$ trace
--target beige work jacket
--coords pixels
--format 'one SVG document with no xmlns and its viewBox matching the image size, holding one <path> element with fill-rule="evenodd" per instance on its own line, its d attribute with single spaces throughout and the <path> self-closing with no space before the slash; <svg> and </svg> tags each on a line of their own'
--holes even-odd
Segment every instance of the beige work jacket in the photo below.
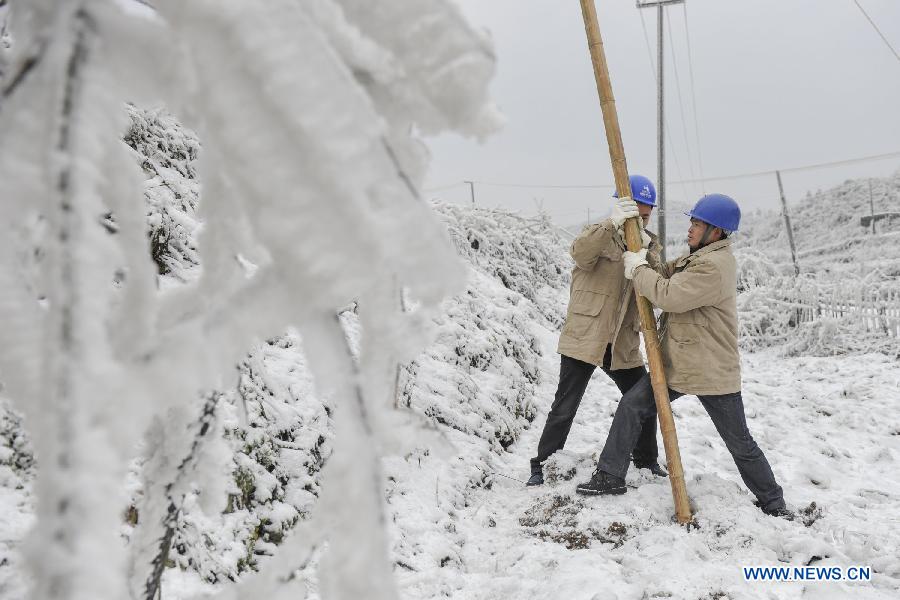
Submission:
<svg viewBox="0 0 900 600">
<path fill-rule="evenodd" d="M 669 388 L 685 394 L 704 395 L 719 395 L 737 392 L 741 389 L 740 359 L 738 348 L 738 325 L 736 303 L 736 262 L 730 247 L 732 241 L 725 238 L 667 264 L 662 275 L 651 268 L 637 267 L 633 281 L 637 291 L 655 306 L 665 311 L 660 321 L 660 336 L 662 357 Z"/>
<path fill-rule="evenodd" d="M 601 366 L 607 345 L 612 344 L 611 370 L 643 366 L 639 340 L 640 324 L 632 283 L 624 277 L 622 254 L 626 249 L 624 241 L 617 232 L 612 221 L 608 219 L 598 224 L 588 225 L 573 242 L 570 252 L 577 266 L 573 269 L 566 321 L 561 333 L 557 351 L 561 354 L 586 362 Z M 647 257 L 650 265 L 661 270 L 657 237 L 648 231 L 651 238 Z"/>
</svg>

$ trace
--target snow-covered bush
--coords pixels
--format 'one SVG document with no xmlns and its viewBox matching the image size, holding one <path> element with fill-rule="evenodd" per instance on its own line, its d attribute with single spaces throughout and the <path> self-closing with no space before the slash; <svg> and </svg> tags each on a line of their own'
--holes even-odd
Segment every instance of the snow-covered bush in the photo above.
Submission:
<svg viewBox="0 0 900 600">
<path fill-rule="evenodd" d="M 312 376 L 303 353 L 301 339 L 294 331 L 257 346 L 239 365 L 240 379 L 237 389 L 223 395 L 224 431 L 232 456 L 233 481 L 229 485 L 227 507 L 222 515 L 205 515 L 190 498 L 174 537 L 175 562 L 181 567 L 193 569 L 210 582 L 236 578 L 241 571 L 258 567 L 257 557 L 272 555 L 284 536 L 300 520 L 308 517 L 320 491 L 322 468 L 331 451 L 332 429 L 330 419 L 332 409 L 329 402 L 315 393 Z"/>
<path fill-rule="evenodd" d="M 141 167 L 147 178 L 144 189 L 149 230 L 150 252 L 160 274 L 184 281 L 191 276 L 191 272 L 199 263 L 197 240 L 198 229 L 197 210 L 199 191 L 196 162 L 199 156 L 200 145 L 196 135 L 163 109 L 145 110 L 129 104 L 127 108 L 131 123 L 124 137 L 125 142 L 137 153 Z"/>
<path fill-rule="evenodd" d="M 900 175 L 900 171 L 887 178 L 849 180 L 831 189 L 810 194 L 802 201 L 789 204 L 801 276 L 795 276 L 782 216 L 775 212 L 749 212 L 735 245 L 735 253 L 739 262 L 738 297 L 742 348 L 749 350 L 777 347 L 787 355 L 830 355 L 862 351 L 893 351 L 897 338 L 890 330 L 895 329 L 900 291 L 900 260 L 897 219 L 885 218 L 877 221 L 874 234 L 871 226 L 863 227 L 860 218 L 875 213 L 900 213 Z"/>
<path fill-rule="evenodd" d="M 503 293 L 495 281 L 492 286 L 484 275 L 475 272 L 465 293 L 444 303 L 445 313 L 436 319 L 438 333 L 435 342 L 403 370 L 402 402 L 434 422 L 487 440 L 498 452 L 512 444 L 535 417 L 533 397 L 536 383 L 541 381 L 536 359 L 541 355 L 540 345 L 530 330 L 529 313 L 518 305 L 524 301 L 515 293 Z"/>
<path fill-rule="evenodd" d="M 555 327 L 561 327 L 565 318 L 565 303 L 560 304 L 558 292 L 568 286 L 573 263 L 568 253 L 568 246 L 548 218 L 526 219 L 506 211 L 436 203 L 435 207 L 447 226 L 459 254 L 479 271 L 500 281 L 505 287 L 518 293 L 532 302 L 546 320 Z"/>
<path fill-rule="evenodd" d="M 737 289 L 739 293 L 773 283 L 780 275 L 777 267 L 767 255 L 755 248 L 742 248 L 736 257 L 738 262 Z"/>
<path fill-rule="evenodd" d="M 33 450 L 24 430 L 21 416 L 14 412 L 5 400 L 0 400 L 0 464 L 5 466 L 16 472 L 24 479 L 30 479 L 33 474 L 34 460 Z"/>
</svg>

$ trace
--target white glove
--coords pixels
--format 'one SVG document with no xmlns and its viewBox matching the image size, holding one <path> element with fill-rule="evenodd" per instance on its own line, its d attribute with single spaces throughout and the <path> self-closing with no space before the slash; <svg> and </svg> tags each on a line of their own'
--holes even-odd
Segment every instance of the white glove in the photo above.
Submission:
<svg viewBox="0 0 900 600">
<path fill-rule="evenodd" d="M 640 231 L 642 248 L 648 248 L 651 242 L 651 238 L 645 230 L 641 227 Z M 623 242 L 624 242 L 626 238 L 623 226 L 618 228 L 617 232 Z"/>
<path fill-rule="evenodd" d="M 632 198 L 628 197 L 619 199 L 613 206 L 612 211 L 611 218 L 616 229 L 620 229 L 625 221 L 629 218 L 638 217 L 639 213 L 636 202 Z"/>
<path fill-rule="evenodd" d="M 630 280 L 633 279 L 635 269 L 641 265 L 646 265 L 648 264 L 646 260 L 647 249 L 645 248 L 637 252 L 631 252 L 627 251 L 623 253 L 624 271 L 625 278 Z"/>
</svg>

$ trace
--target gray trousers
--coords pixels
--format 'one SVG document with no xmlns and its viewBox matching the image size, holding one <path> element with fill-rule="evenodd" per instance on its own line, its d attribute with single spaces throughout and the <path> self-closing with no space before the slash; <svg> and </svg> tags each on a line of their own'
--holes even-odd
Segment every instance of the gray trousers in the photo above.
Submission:
<svg viewBox="0 0 900 600">
<path fill-rule="evenodd" d="M 746 421 L 741 392 L 731 394 L 702 396 L 698 397 L 731 455 L 746 486 L 757 498 L 762 508 L 772 510 L 785 506 L 782 489 L 777 483 L 769 463 L 749 432 Z M 656 407 L 649 376 L 647 374 L 624 395 L 618 406 L 604 447 L 598 462 L 598 470 L 624 478 L 628 470 L 630 456 L 640 434 L 643 422 L 650 416 L 656 416 Z M 669 389 L 670 401 L 682 397 L 682 393 Z"/>
</svg>

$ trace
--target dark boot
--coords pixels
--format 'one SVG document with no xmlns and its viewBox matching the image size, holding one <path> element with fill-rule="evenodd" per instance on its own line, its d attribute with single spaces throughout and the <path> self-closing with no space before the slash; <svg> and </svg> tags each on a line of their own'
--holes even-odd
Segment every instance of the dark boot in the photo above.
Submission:
<svg viewBox="0 0 900 600">
<path fill-rule="evenodd" d="M 772 508 L 763 508 L 757 499 L 753 502 L 765 515 L 781 518 L 790 521 L 794 521 L 796 518 L 796 514 L 792 511 L 783 505 Z"/>
<path fill-rule="evenodd" d="M 532 473 L 530 477 L 526 483 L 526 486 L 536 486 L 544 484 L 544 480 L 543 476 L 542 471 L 537 471 Z"/>
<path fill-rule="evenodd" d="M 649 461 L 635 460 L 634 459 L 633 463 L 636 468 L 641 469 L 648 469 L 654 475 L 660 477 L 667 477 L 668 475 L 666 471 L 660 466 L 656 460 Z"/>
<path fill-rule="evenodd" d="M 796 517 L 794 512 L 785 507 L 778 508 L 769 510 L 763 509 L 763 511 L 766 515 L 775 517 L 782 518 L 789 521 L 794 521 Z"/>
<path fill-rule="evenodd" d="M 627 490 L 624 479 L 597 469 L 593 474 L 590 481 L 580 484 L 576 488 L 576 493 L 587 495 L 617 495 L 624 494 Z"/>
</svg>

